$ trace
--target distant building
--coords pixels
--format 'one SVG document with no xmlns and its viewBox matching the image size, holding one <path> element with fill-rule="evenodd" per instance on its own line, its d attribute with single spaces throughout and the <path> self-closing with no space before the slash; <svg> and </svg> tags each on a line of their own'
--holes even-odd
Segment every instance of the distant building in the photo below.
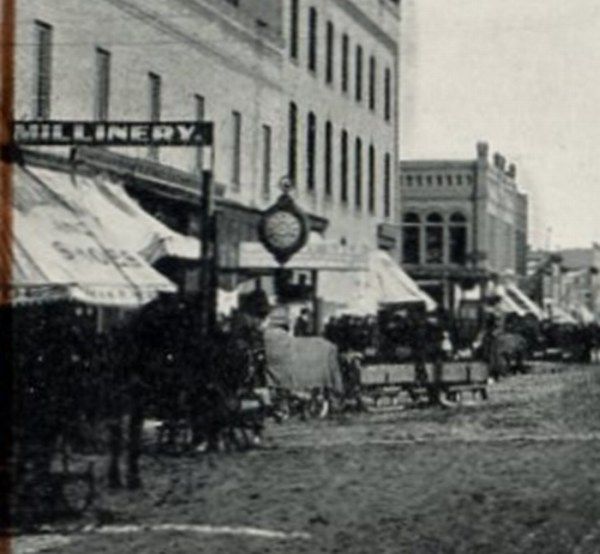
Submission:
<svg viewBox="0 0 600 554">
<path fill-rule="evenodd" d="M 600 318 L 600 244 L 595 243 L 589 248 L 580 248 L 566 249 L 553 252 L 539 251 L 532 251 L 529 257 L 529 272 L 528 281 L 537 301 L 545 307 L 549 313 L 558 309 L 578 320 L 585 320 L 593 317 Z"/>
<path fill-rule="evenodd" d="M 220 258 L 223 265 L 236 267 L 240 241 L 256 240 L 256 223 L 261 211 L 277 198 L 279 178 L 289 174 L 295 183 L 297 201 L 311 216 L 312 230 L 348 244 L 359 243 L 397 250 L 399 230 L 394 224 L 395 186 L 398 164 L 399 1 L 389 0 L 168 0 L 29 0 L 18 3 L 16 62 L 16 114 L 19 119 L 145 120 L 207 120 L 215 123 L 214 173 L 217 204 L 223 213 L 219 221 Z M 80 156 L 84 162 L 129 178 L 128 185 L 140 198 L 148 210 L 183 232 L 197 232 L 197 200 L 201 165 L 207 161 L 204 151 L 187 148 L 100 148 Z M 61 158 L 68 166 L 69 151 L 52 147 L 32 159 L 58 167 Z"/>
<path fill-rule="evenodd" d="M 485 143 L 478 143 L 476 158 L 468 160 L 402 160 L 401 171 L 398 216 L 402 223 L 401 263 L 421 286 L 448 309 L 454 309 L 461 298 L 477 284 L 482 291 L 488 282 L 506 274 L 524 275 L 526 271 L 528 226 L 528 197 L 518 188 L 516 165 L 507 165 L 504 156 L 496 154 L 489 160 L 489 146 Z"/>
</svg>

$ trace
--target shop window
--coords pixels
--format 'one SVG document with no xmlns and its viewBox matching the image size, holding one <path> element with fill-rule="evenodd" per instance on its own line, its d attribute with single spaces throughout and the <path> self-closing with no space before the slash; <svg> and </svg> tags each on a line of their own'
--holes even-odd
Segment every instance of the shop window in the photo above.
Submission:
<svg viewBox="0 0 600 554">
<path fill-rule="evenodd" d="M 425 230 L 425 248 L 426 264 L 442 264 L 444 261 L 444 230 L 443 219 L 441 215 L 437 213 L 432 213 L 427 216 Z"/>
<path fill-rule="evenodd" d="M 420 218 L 418 214 L 409 212 L 403 217 L 402 238 L 402 262 L 409 264 L 420 264 L 421 224 Z"/>
<path fill-rule="evenodd" d="M 449 233 L 449 249 L 450 263 L 462 265 L 465 265 L 467 254 L 467 222 L 465 217 L 460 213 L 455 213 L 450 216 Z"/>
</svg>

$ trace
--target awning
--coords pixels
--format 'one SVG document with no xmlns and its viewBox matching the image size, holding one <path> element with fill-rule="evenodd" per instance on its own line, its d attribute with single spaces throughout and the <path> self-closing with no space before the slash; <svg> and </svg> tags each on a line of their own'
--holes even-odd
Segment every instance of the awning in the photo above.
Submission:
<svg viewBox="0 0 600 554">
<path fill-rule="evenodd" d="M 323 239 L 318 233 L 311 232 L 307 244 L 299 251 L 283 266 L 287 269 L 294 270 L 317 270 L 348 271 L 367 270 L 369 249 L 361 245 L 354 246 L 341 244 L 337 241 Z M 242 242 L 240 246 L 240 253 L 239 266 L 243 268 L 273 270 L 281 267 L 270 252 L 259 242 Z"/>
<path fill-rule="evenodd" d="M 75 175 L 70 175 L 49 170 L 36 168 L 29 170 L 43 182 L 48 184 L 65 202 L 87 217 L 88 224 L 104 234 L 109 233 L 118 243 L 139 254 L 148 262 L 153 263 L 164 257 L 174 257 L 192 260 L 198 260 L 200 253 L 199 239 L 177 233 L 145 211 L 125 190 L 123 185 L 102 177 L 91 178 Z"/>
<path fill-rule="evenodd" d="M 41 301 L 63 298 L 101 306 L 129 307 L 144 304 L 163 292 L 176 292 L 176 286 L 159 273 L 126 244 L 127 229 L 110 228 L 114 223 L 108 215 L 92 224 L 90 214 L 81 207 L 67 201 L 64 190 L 73 185 L 69 175 L 47 170 L 34 172 L 15 164 L 13 175 L 13 209 L 14 225 L 12 281 L 11 285 L 12 303 L 22 303 L 30 300 Z"/>
<path fill-rule="evenodd" d="M 541 308 L 514 284 L 510 284 L 505 287 L 505 293 L 516 306 L 518 306 L 520 311 L 525 314 L 532 314 L 539 320 L 543 320 L 545 316 Z"/>
<path fill-rule="evenodd" d="M 319 273 L 319 295 L 324 301 L 340 305 L 338 312 L 359 315 L 377 314 L 378 309 L 386 305 L 424 303 L 428 312 L 436 308 L 436 302 L 418 286 L 387 253 L 380 250 L 370 252 L 368 270 L 342 273 L 326 271 Z"/>
</svg>

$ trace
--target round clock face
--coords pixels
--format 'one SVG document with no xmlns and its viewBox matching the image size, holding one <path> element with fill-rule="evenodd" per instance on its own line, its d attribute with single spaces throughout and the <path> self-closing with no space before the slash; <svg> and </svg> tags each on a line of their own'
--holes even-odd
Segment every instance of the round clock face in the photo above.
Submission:
<svg viewBox="0 0 600 554">
<path fill-rule="evenodd" d="M 287 249 L 295 245 L 301 239 L 302 233 L 302 225 L 300 220 L 293 214 L 287 211 L 279 211 L 269 216 L 266 220 L 264 225 L 265 237 L 271 246 L 281 249 Z"/>
</svg>

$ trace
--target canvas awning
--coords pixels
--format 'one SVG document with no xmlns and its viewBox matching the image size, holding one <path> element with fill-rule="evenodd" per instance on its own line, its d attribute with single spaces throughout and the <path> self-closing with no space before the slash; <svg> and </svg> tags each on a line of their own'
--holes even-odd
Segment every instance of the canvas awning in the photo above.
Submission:
<svg viewBox="0 0 600 554">
<path fill-rule="evenodd" d="M 539 320 L 544 319 L 544 314 L 541 308 L 534 302 L 517 286 L 513 284 L 510 284 L 505 287 L 505 294 L 519 309 L 522 314 L 531 314 Z"/>
<path fill-rule="evenodd" d="M 199 242 L 197 238 L 183 235 L 171 229 L 148 213 L 128 194 L 122 185 L 101 176 L 90 178 L 36 168 L 29 170 L 42 181 L 52 187 L 53 191 L 67 203 L 86 216 L 89 224 L 103 233 L 108 233 L 122 245 L 142 256 L 148 262 L 153 263 L 164 257 L 173 257 L 191 260 L 198 260 L 200 253 Z"/>
<path fill-rule="evenodd" d="M 375 314 L 384 305 L 424 303 L 429 312 L 436 308 L 436 302 L 416 284 L 388 254 L 380 250 L 376 250 L 369 253 L 367 270 L 342 273 L 326 271 L 319 273 L 319 295 L 324 301 L 339 305 L 338 313 L 343 313 L 361 315 Z"/>
<path fill-rule="evenodd" d="M 92 215 L 81 206 L 69 201 L 67 188 L 73 185 L 69 175 L 47 170 L 34 171 L 15 165 L 13 175 L 13 237 L 11 293 L 12 303 L 20 303 L 32 300 L 43 301 L 64 298 L 101 306 L 133 307 L 146 303 L 162 292 L 176 292 L 176 286 L 159 273 L 134 250 L 129 247 L 126 228 L 115 229 L 111 214 L 105 212 L 92 223 Z"/>
</svg>

